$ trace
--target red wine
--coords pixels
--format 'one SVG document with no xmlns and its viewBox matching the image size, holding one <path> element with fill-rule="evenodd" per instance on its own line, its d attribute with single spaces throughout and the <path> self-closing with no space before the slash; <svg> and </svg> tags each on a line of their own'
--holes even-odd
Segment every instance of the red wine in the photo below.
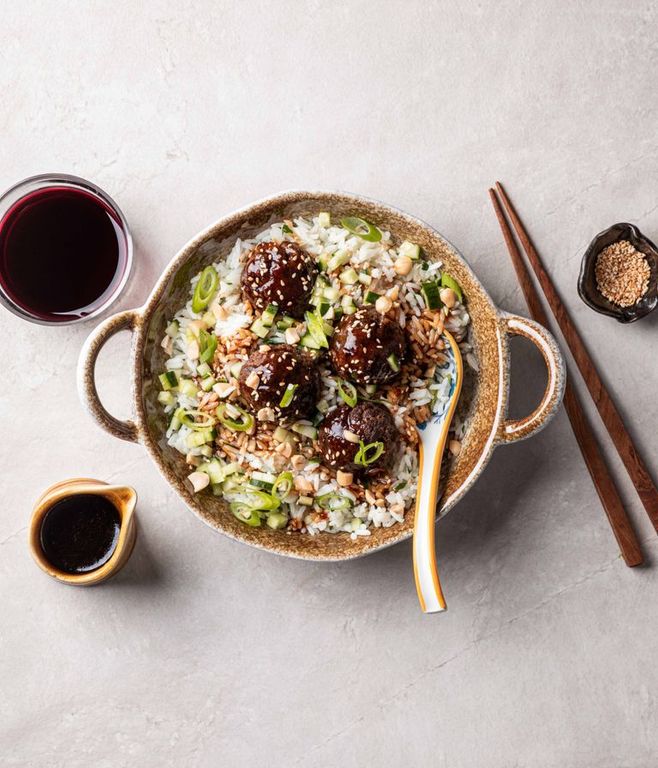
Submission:
<svg viewBox="0 0 658 768">
<path fill-rule="evenodd" d="M 2 289 L 10 300 L 34 317 L 51 322 L 66 322 L 86 316 L 104 304 L 120 282 L 127 264 L 127 240 L 118 215 L 103 200 L 89 192 L 69 187 L 55 186 L 37 190 L 18 200 L 0 222 L 0 281 Z"/>
<path fill-rule="evenodd" d="M 90 494 L 82 494 L 66 497 L 55 503 L 47 512 L 43 520 L 40 533 L 41 548 L 46 558 L 54 566 L 67 573 L 85 573 L 97 569 L 109 560 L 116 548 L 121 528 L 121 521 L 118 511 L 110 501 L 101 496 Z"/>
</svg>

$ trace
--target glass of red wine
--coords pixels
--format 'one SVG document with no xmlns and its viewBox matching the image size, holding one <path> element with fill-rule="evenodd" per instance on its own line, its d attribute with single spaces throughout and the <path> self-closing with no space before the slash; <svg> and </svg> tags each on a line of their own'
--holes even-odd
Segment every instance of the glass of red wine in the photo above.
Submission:
<svg viewBox="0 0 658 768">
<path fill-rule="evenodd" d="M 132 264 L 132 240 L 126 220 L 116 203 L 96 185 L 79 177 L 62 174 L 45 174 L 28 178 L 9 189 L 0 198 L 0 303 L 20 317 L 43 325 L 62 325 L 76 323 L 96 316 L 105 310 L 118 296 L 127 282 Z"/>
</svg>

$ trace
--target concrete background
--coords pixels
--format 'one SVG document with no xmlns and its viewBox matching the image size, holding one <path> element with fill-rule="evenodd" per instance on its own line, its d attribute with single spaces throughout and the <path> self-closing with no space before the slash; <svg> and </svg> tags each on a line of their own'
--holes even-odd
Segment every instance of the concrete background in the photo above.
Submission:
<svg viewBox="0 0 658 768">
<path fill-rule="evenodd" d="M 631 570 L 623 565 L 563 412 L 537 439 L 499 450 L 476 487 L 437 529 L 448 614 L 424 618 L 417 607 L 408 544 L 357 562 L 328 566 L 289 561 L 238 546 L 205 528 L 169 491 L 142 449 L 107 437 L 82 413 L 73 377 L 79 348 L 93 325 L 44 330 L 2 312 L 4 377 L 0 415 L 3 502 L 0 508 L 0 760 L 4 766 L 345 766 L 648 768 L 657 762 L 658 541 L 613 453 L 608 452 L 643 540 L 649 567 Z M 522 313 L 525 307 L 485 191 L 497 177 L 505 182 L 657 477 L 656 366 L 658 315 L 626 328 L 582 306 L 575 291 L 580 255 L 595 233 L 617 221 L 634 221 L 649 237 L 658 238 L 657 3 L 602 0 L 545 3 L 427 2 L 40 2 L 3 0 L 0 33 L 0 187 L 34 173 L 60 169 L 93 179 L 117 199 L 132 225 L 136 243 L 135 275 L 116 309 L 140 305 L 168 259 L 200 228 L 238 206 L 285 188 L 346 189 L 379 198 L 430 221 L 463 251 L 500 307 Z M 43 575 L 31 561 L 25 537 L 31 504 L 44 487 L 61 478 L 84 475 L 133 484 L 139 491 L 140 538 L 131 562 L 113 583 L 89 591 L 64 587 Z M 103 397 L 117 415 L 127 415 L 127 335 L 121 335 L 104 351 L 100 372 Z M 545 373 L 535 352 L 519 342 L 514 349 L 514 414 L 523 415 L 538 399 Z"/>
</svg>

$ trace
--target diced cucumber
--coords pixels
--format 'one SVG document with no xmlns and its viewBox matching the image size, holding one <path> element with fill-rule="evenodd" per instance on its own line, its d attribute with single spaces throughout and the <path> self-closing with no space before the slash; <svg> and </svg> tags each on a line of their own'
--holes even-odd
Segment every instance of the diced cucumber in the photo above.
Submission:
<svg viewBox="0 0 658 768">
<path fill-rule="evenodd" d="M 358 282 L 359 278 L 357 272 L 352 267 L 348 269 L 344 270 L 340 273 L 339 278 L 340 282 L 346 285 L 353 285 Z"/>
<path fill-rule="evenodd" d="M 316 427 L 305 423 L 297 422 L 290 428 L 295 432 L 309 438 L 313 440 L 317 438 L 318 431 Z"/>
<path fill-rule="evenodd" d="M 439 287 L 436 281 L 430 280 L 432 281 L 426 281 L 421 284 L 421 291 L 426 305 L 429 310 L 434 310 L 439 309 L 442 305 L 439 292 Z"/>
<path fill-rule="evenodd" d="M 271 327 L 275 319 L 278 312 L 278 305 L 271 302 L 261 316 L 262 324 L 267 327 Z"/>
<path fill-rule="evenodd" d="M 222 483 L 226 477 L 225 472 L 225 466 L 216 457 L 198 467 L 198 470 L 207 473 L 212 484 Z"/>
<path fill-rule="evenodd" d="M 325 254 L 318 257 L 318 265 L 321 271 L 327 271 L 330 257 Z"/>
<path fill-rule="evenodd" d="M 251 325 L 250 329 L 258 338 L 264 339 L 268 334 L 270 330 L 269 326 L 264 325 L 263 321 L 261 317 L 258 317 Z"/>
<path fill-rule="evenodd" d="M 316 349 L 324 348 L 328 348 L 328 342 L 321 318 L 316 315 L 306 311 L 305 315 L 305 319 L 307 327 L 307 335 L 310 335 L 317 345 Z M 308 343 L 303 346 L 308 346 L 313 349 Z"/>
<path fill-rule="evenodd" d="M 158 395 L 158 402 L 166 406 L 174 405 L 176 403 L 176 399 L 175 394 L 169 391 L 161 391 Z"/>
<path fill-rule="evenodd" d="M 350 261 L 351 255 L 348 251 L 339 250 L 330 258 L 327 264 L 327 271 L 332 272 L 336 270 L 340 267 L 346 264 Z"/>
<path fill-rule="evenodd" d="M 366 290 L 364 297 L 364 303 L 374 304 L 381 295 L 381 294 L 370 290 Z"/>
<path fill-rule="evenodd" d="M 327 314 L 331 307 L 330 303 L 323 300 L 318 304 L 318 311 L 321 316 L 325 316 Z"/>
<path fill-rule="evenodd" d="M 210 442 L 214 439 L 215 433 L 214 429 L 203 429 L 205 430 L 200 430 L 190 433 L 186 439 L 187 446 L 191 448 L 198 447 Z"/>
<path fill-rule="evenodd" d="M 205 377 L 211 375 L 211 370 L 210 366 L 206 363 L 201 363 L 197 368 L 197 374 L 201 377 Z"/>
<path fill-rule="evenodd" d="M 201 381 L 201 389 L 206 392 L 210 391 L 216 382 L 215 378 L 212 376 L 208 376 Z"/>
<path fill-rule="evenodd" d="M 421 256 L 421 247 L 408 241 L 404 241 L 399 248 L 399 256 L 406 256 L 414 260 L 418 260 Z"/>
<path fill-rule="evenodd" d="M 306 506 L 312 506 L 313 504 L 313 498 L 309 496 L 299 496 L 297 500 L 299 504 Z"/>
<path fill-rule="evenodd" d="M 284 528 L 287 524 L 288 520 L 287 516 L 283 513 L 278 511 L 268 513 L 266 520 L 266 525 L 274 530 L 278 530 Z"/>
<path fill-rule="evenodd" d="M 274 440 L 278 442 L 294 442 L 295 440 L 294 435 L 290 432 L 284 428 L 279 426 L 274 430 L 273 436 Z"/>
<path fill-rule="evenodd" d="M 337 301 L 340 292 L 338 287 L 334 286 L 329 286 L 323 290 L 324 297 L 330 302 L 334 302 Z"/>
<path fill-rule="evenodd" d="M 321 414 L 325 414 L 328 412 L 329 408 L 329 403 L 324 399 L 321 400 L 316 404 L 317 409 Z"/>
<path fill-rule="evenodd" d="M 166 335 L 173 338 L 178 334 L 179 329 L 179 325 L 178 321 L 172 321 L 167 327 L 165 331 Z"/>
<path fill-rule="evenodd" d="M 167 391 L 177 386 L 178 384 L 178 380 L 175 371 L 169 371 L 164 373 L 159 376 L 159 380 L 163 390 Z"/>
<path fill-rule="evenodd" d="M 330 213 L 326 212 L 320 212 L 318 215 L 318 224 L 323 227 L 327 227 L 331 226 L 331 220 Z"/>
<path fill-rule="evenodd" d="M 207 444 L 205 444 L 200 447 L 199 451 L 200 455 L 205 457 L 209 459 L 212 455 L 213 450 L 211 445 Z"/>
<path fill-rule="evenodd" d="M 195 397 L 198 393 L 198 389 L 194 381 L 187 379 L 181 379 L 179 382 L 179 390 L 181 394 L 191 397 Z"/>
<path fill-rule="evenodd" d="M 231 365 L 229 369 L 231 376 L 236 379 L 239 377 L 241 369 L 244 363 L 242 362 L 238 362 Z"/>
<path fill-rule="evenodd" d="M 370 285 L 372 281 L 372 276 L 366 272 L 359 272 L 358 276 L 358 280 L 361 284 L 366 285 Z"/>
<path fill-rule="evenodd" d="M 370 395 L 375 394 L 377 390 L 377 385 L 375 384 L 366 384 L 365 389 L 366 393 Z"/>
<path fill-rule="evenodd" d="M 175 412 L 170 422 L 169 427 L 172 431 L 176 431 L 180 428 L 181 424 L 180 420 Z"/>
<path fill-rule="evenodd" d="M 453 277 L 446 273 L 443 273 L 441 277 L 441 286 L 448 288 L 453 290 L 461 304 L 463 297 L 462 290 L 460 285 Z"/>
<path fill-rule="evenodd" d="M 286 315 L 284 315 L 281 319 L 276 322 L 276 325 L 279 330 L 285 330 L 291 327 L 295 324 L 295 319 Z"/>
<path fill-rule="evenodd" d="M 345 315 L 349 315 L 355 313 L 357 309 L 351 296 L 347 295 L 342 297 L 341 304 L 342 309 Z"/>
</svg>

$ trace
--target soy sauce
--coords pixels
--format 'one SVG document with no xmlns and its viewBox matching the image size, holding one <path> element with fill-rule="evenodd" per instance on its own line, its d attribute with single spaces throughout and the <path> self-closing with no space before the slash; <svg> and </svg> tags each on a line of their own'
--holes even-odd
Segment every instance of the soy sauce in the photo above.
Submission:
<svg viewBox="0 0 658 768">
<path fill-rule="evenodd" d="M 110 559 L 116 547 L 120 531 L 121 521 L 119 513 L 113 504 L 104 497 L 91 494 L 80 494 L 65 498 L 56 503 L 45 515 L 40 529 L 40 540 L 42 551 L 49 562 L 58 569 L 67 573 L 84 573 L 95 570 L 100 567 Z"/>
<path fill-rule="evenodd" d="M 49 187 L 32 192 L 16 202 L 0 223 L 0 280 L 3 290 L 12 301 L 34 316 L 52 322 L 73 320 L 89 314 L 104 303 L 121 280 L 127 261 L 126 237 L 116 213 L 98 197 L 82 190 L 65 187 Z"/>
</svg>

